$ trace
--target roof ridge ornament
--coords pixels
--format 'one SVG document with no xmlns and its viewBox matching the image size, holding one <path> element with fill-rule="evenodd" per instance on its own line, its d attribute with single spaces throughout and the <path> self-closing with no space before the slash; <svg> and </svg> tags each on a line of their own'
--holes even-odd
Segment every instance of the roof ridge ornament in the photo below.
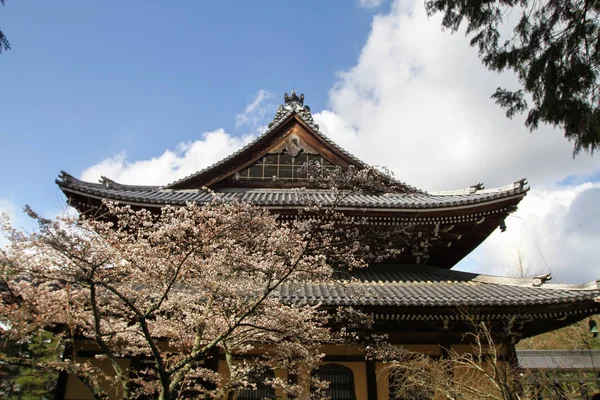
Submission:
<svg viewBox="0 0 600 400">
<path fill-rule="evenodd" d="M 74 176 L 68 173 L 63 170 L 61 170 L 59 175 L 59 179 L 64 183 L 73 183 L 76 179 Z"/>
<path fill-rule="evenodd" d="M 485 189 L 483 182 L 481 182 L 470 186 L 470 189 L 473 189 L 473 193 L 474 192 L 480 191 Z"/>
<path fill-rule="evenodd" d="M 319 126 L 313 119 L 309 106 L 304 104 L 304 94 L 297 95 L 297 92 L 293 89 L 290 96 L 288 93 L 284 93 L 284 104 L 279 105 L 272 121 L 268 125 L 268 130 L 272 130 L 280 123 L 292 114 L 294 113 L 300 117 L 306 124 L 316 131 L 319 131 Z"/>
<path fill-rule="evenodd" d="M 552 276 L 551 272 L 546 274 L 535 276 L 533 277 L 532 286 L 536 287 L 540 287 L 541 286 L 548 281 L 552 280 Z"/>
<path fill-rule="evenodd" d="M 515 189 L 524 190 L 529 190 L 529 184 L 527 180 L 527 178 L 523 178 L 513 183 Z"/>
<path fill-rule="evenodd" d="M 106 187 L 109 188 L 114 188 L 116 183 L 116 182 L 103 175 L 103 176 L 100 177 L 99 182 L 100 183 Z"/>
<path fill-rule="evenodd" d="M 302 106 L 304 106 L 304 95 L 303 93 L 298 96 L 297 97 L 296 91 L 293 88 L 289 97 L 287 93 L 284 93 L 284 101 L 286 105 L 292 103 L 296 103 Z"/>
</svg>

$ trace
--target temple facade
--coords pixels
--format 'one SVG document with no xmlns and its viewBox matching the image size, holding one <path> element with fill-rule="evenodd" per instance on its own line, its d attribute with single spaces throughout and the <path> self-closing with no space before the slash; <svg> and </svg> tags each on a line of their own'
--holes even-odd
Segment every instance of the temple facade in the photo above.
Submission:
<svg viewBox="0 0 600 400">
<path fill-rule="evenodd" d="M 448 350 L 469 351 L 470 345 L 463 334 L 470 329 L 466 314 L 505 331 L 510 320 L 510 331 L 501 336 L 505 360 L 514 359 L 514 345 L 521 339 L 571 324 L 599 311 L 597 301 L 600 291 L 596 282 L 578 285 L 549 284 L 549 276 L 510 278 L 469 273 L 451 270 L 457 263 L 478 246 L 496 229 L 505 230 L 504 219 L 514 211 L 530 188 L 523 178 L 500 188 L 487 189 L 481 184 L 454 191 L 426 192 L 399 181 L 393 193 L 360 193 L 343 199 L 337 209 L 346 215 L 364 218 L 375 226 L 410 226 L 413 234 L 402 239 L 402 252 L 393 259 L 352 272 L 352 291 L 345 286 L 306 284 L 299 290 L 283 286 L 279 294 L 282 302 L 319 304 L 325 309 L 352 306 L 370 314 L 374 318 L 373 332 L 386 335 L 391 343 L 435 357 L 443 357 Z M 57 183 L 71 204 L 81 212 L 94 212 L 105 198 L 121 204 L 159 211 L 165 205 L 183 206 L 188 202 L 206 203 L 212 196 L 200 188 L 206 187 L 228 199 L 245 201 L 265 208 L 278 215 L 291 218 L 310 201 L 332 202 L 331 191 L 315 187 L 299 194 L 298 187 L 311 187 L 311 177 L 299 167 L 308 163 L 318 163 L 323 170 L 348 167 L 365 168 L 366 164 L 334 143 L 321 133 L 301 95 L 292 92 L 290 96 L 286 94 L 267 130 L 252 142 L 223 160 L 192 175 L 163 186 L 140 186 L 120 184 L 104 177 L 97 183 L 83 182 L 63 171 Z M 333 399 L 393 399 L 382 362 L 365 359 L 364 350 L 355 346 L 324 347 L 325 356 L 318 375 L 333 382 L 329 393 Z M 84 387 L 71 377 L 63 377 L 60 399 L 87 399 Z M 275 396 L 269 389 L 259 386 L 258 390 L 241 393 L 239 398 L 255 399 Z M 224 359 L 214 366 L 227 375 Z M 286 371 L 269 372 L 286 379 Z"/>
</svg>

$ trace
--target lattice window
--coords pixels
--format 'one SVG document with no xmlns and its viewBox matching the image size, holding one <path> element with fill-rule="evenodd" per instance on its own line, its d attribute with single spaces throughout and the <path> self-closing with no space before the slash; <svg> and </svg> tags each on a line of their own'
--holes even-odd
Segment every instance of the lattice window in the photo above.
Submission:
<svg viewBox="0 0 600 400">
<path fill-rule="evenodd" d="M 336 364 L 326 364 L 321 366 L 312 373 L 318 380 L 329 382 L 329 388 L 322 393 L 323 398 L 324 397 L 337 400 L 354 400 L 356 399 L 354 387 L 354 381 L 353 374 L 350 368 Z"/>
<path fill-rule="evenodd" d="M 317 163 L 321 166 L 323 171 L 331 170 L 336 168 L 333 164 L 320 155 L 307 154 L 301 151 L 294 157 L 286 152 L 275 154 L 269 154 L 263 157 L 253 165 L 240 171 L 234 175 L 234 180 L 247 181 L 282 181 L 305 180 L 309 179 L 305 172 L 301 167 L 307 164 Z"/>
</svg>

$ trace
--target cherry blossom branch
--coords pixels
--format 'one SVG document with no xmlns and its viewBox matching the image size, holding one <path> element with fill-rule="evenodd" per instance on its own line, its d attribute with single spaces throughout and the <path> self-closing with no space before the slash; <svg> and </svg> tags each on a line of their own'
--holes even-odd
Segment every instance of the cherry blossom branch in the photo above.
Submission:
<svg viewBox="0 0 600 400">
<path fill-rule="evenodd" d="M 156 343 L 150 331 L 146 320 L 146 316 L 127 297 L 121 294 L 118 290 L 108 283 L 102 282 L 98 283 L 103 286 L 122 300 L 134 313 L 138 319 L 138 323 L 143 333 L 145 339 L 151 350 L 159 375 L 162 388 L 160 399 L 165 400 L 169 399 L 170 385 L 169 375 L 166 370 L 163 359 Z"/>
<path fill-rule="evenodd" d="M 148 308 L 144 314 L 146 316 L 150 315 L 153 312 L 159 309 L 164 301 L 170 293 L 171 289 L 176 282 L 179 277 L 179 272 L 180 274 L 181 269 L 190 256 L 195 252 L 195 248 L 192 248 L 184 257 L 181 261 L 175 268 L 175 272 L 172 278 L 169 282 L 158 302 Z"/>
<path fill-rule="evenodd" d="M 96 286 L 92 281 L 90 284 L 90 299 L 94 320 L 94 330 L 96 342 L 104 353 L 108 358 L 122 386 L 123 394 L 125 398 L 129 398 L 129 388 L 128 381 L 121 367 L 117 362 L 117 358 L 102 337 L 101 320 L 100 311 L 99 313 L 96 292 Z"/>
</svg>

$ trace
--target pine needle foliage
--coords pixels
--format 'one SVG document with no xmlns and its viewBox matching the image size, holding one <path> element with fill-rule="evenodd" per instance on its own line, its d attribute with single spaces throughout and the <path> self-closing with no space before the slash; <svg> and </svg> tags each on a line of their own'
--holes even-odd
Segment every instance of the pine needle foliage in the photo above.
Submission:
<svg viewBox="0 0 600 400">
<path fill-rule="evenodd" d="M 11 400 L 26 400 L 53 399 L 58 377 L 57 372 L 23 366 L 17 366 L 0 362 L 0 398 Z M 16 340 L 11 340 L 3 334 L 0 328 L 0 356 L 17 357 L 34 365 L 38 363 L 51 363 L 59 360 L 62 349 L 56 336 L 48 331 L 41 331 L 30 337 L 28 341 Z"/>
<path fill-rule="evenodd" d="M 1 29 L 0 32 L 0 54 L 4 51 L 6 51 L 10 49 L 10 44 L 7 38 L 2 31 Z M 5 4 L 5 0 L 0 0 L 0 4 L 4 5 Z"/>
<path fill-rule="evenodd" d="M 536 130 L 542 122 L 564 130 L 565 137 L 574 144 L 574 156 L 583 150 L 592 154 L 600 149 L 600 92 L 598 71 L 600 63 L 600 30 L 599 23 L 600 1 L 594 0 L 426 0 L 426 7 L 429 15 L 443 13 L 442 27 L 455 32 L 464 24 L 471 46 L 478 48 L 481 61 L 489 69 L 496 72 L 511 71 L 515 73 L 521 86 L 517 91 L 499 87 L 491 97 L 505 110 L 508 118 L 527 111 L 526 126 L 532 131 Z M 513 24 L 512 35 L 503 34 Z"/>
</svg>

